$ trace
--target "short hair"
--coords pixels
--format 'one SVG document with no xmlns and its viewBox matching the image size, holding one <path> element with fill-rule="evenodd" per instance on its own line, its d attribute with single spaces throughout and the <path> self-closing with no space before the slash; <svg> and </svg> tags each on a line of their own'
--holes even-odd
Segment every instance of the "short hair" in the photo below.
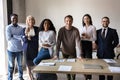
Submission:
<svg viewBox="0 0 120 80">
<path fill-rule="evenodd" d="M 69 15 L 65 16 L 64 20 L 67 18 L 69 18 L 73 20 L 73 19 L 72 15 Z"/>
<path fill-rule="evenodd" d="M 30 15 L 26 17 L 26 23 L 28 26 L 28 21 L 30 18 L 33 19 L 35 25 L 35 18 L 32 16 Z"/>
<path fill-rule="evenodd" d="M 103 20 L 104 18 L 108 20 L 109 23 L 110 21 L 109 17 L 105 16 L 101 19 Z"/>
<path fill-rule="evenodd" d="M 93 25 L 91 16 L 89 14 L 85 14 L 82 19 L 82 25 L 85 26 L 84 19 L 85 16 L 89 17 L 90 21 L 90 25 Z"/>
<path fill-rule="evenodd" d="M 14 13 L 10 15 L 10 19 L 13 15 L 14 16 L 18 17 L 18 15 Z"/>
</svg>

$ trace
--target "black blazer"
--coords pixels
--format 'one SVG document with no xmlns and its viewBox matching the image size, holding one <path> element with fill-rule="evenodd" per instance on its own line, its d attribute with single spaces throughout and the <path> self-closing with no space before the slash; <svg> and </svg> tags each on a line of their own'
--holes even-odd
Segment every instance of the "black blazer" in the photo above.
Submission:
<svg viewBox="0 0 120 80">
<path fill-rule="evenodd" d="M 22 36 L 23 44 L 23 52 L 27 54 L 26 55 L 27 59 L 32 60 L 37 56 L 38 52 L 38 37 L 39 39 L 38 35 L 39 31 L 38 32 L 38 27 L 34 27 L 36 26 L 33 27 L 35 32 L 35 36 L 31 37 L 31 40 L 28 40 L 27 36 L 25 36 L 25 27 L 23 30 L 23 38 Z"/>
<path fill-rule="evenodd" d="M 114 48 L 118 45 L 119 41 L 118 35 L 115 29 L 109 28 L 108 26 L 108 29 L 105 39 L 103 39 L 101 34 L 102 30 L 102 29 L 97 30 L 97 38 L 96 43 L 98 47 L 97 50 L 97 57 L 103 59 L 101 58 L 108 59 L 113 59 L 115 56 L 114 52 Z"/>
</svg>

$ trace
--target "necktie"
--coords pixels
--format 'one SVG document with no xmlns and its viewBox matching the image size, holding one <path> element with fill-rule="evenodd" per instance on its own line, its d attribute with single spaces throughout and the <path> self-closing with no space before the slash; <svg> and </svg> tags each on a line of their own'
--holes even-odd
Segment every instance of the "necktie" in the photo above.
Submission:
<svg viewBox="0 0 120 80">
<path fill-rule="evenodd" d="M 105 30 L 107 29 L 104 29 L 102 33 L 102 37 L 105 38 Z"/>
</svg>

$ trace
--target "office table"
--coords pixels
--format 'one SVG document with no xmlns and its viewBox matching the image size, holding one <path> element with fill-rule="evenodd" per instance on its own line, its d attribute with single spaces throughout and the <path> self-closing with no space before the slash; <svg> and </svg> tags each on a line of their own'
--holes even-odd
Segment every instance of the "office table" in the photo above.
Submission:
<svg viewBox="0 0 120 80">
<path fill-rule="evenodd" d="M 35 66 L 35 67 L 32 71 L 35 73 L 58 73 L 73 74 L 101 74 L 104 75 L 102 74 L 109 75 L 120 75 L 120 72 L 111 72 L 108 67 L 110 66 L 102 59 L 85 59 L 81 60 L 75 59 L 77 61 L 73 62 L 67 62 L 66 58 L 64 62 L 58 62 L 60 61 L 57 62 L 56 60 L 48 59 L 50 60 L 45 60 L 41 61 L 44 63 L 49 62 L 53 62 L 56 64 L 52 66 L 43 66 L 45 65 L 39 66 L 40 65 Z M 89 68 L 91 69 L 85 69 L 84 66 L 86 64 L 100 65 L 103 67 L 100 69 L 95 68 L 97 69 L 92 68 L 94 69 Z M 58 70 L 60 66 L 61 65 L 68 66 L 72 66 L 72 68 L 70 71 L 64 70 L 66 71 L 60 71 Z M 116 64 L 120 64 L 120 59 L 116 60 L 118 59 L 114 60 L 118 63 Z"/>
</svg>

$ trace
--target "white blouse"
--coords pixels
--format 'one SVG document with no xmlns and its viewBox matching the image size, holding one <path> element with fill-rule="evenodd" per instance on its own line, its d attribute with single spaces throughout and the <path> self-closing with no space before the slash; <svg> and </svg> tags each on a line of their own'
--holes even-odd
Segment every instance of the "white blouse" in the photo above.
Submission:
<svg viewBox="0 0 120 80">
<path fill-rule="evenodd" d="M 90 26 L 86 28 L 85 26 L 83 27 L 82 28 L 80 32 L 80 36 L 82 36 L 83 33 L 85 33 L 91 38 L 87 39 L 89 38 L 83 39 L 82 40 L 95 41 L 96 39 L 96 27 L 92 25 L 90 25 Z"/>
<path fill-rule="evenodd" d="M 31 30 L 30 28 L 30 31 L 28 33 L 29 36 L 35 36 L 35 32 L 33 27 Z"/>
<path fill-rule="evenodd" d="M 48 48 L 51 58 L 52 57 L 54 52 L 53 48 L 54 50 L 54 46 L 56 43 L 56 35 L 54 31 L 48 30 L 50 31 L 44 32 L 46 31 L 40 31 L 39 34 L 39 46 L 44 48 Z M 47 44 L 51 45 L 51 47 L 47 47 L 42 45 L 43 44 Z"/>
</svg>

